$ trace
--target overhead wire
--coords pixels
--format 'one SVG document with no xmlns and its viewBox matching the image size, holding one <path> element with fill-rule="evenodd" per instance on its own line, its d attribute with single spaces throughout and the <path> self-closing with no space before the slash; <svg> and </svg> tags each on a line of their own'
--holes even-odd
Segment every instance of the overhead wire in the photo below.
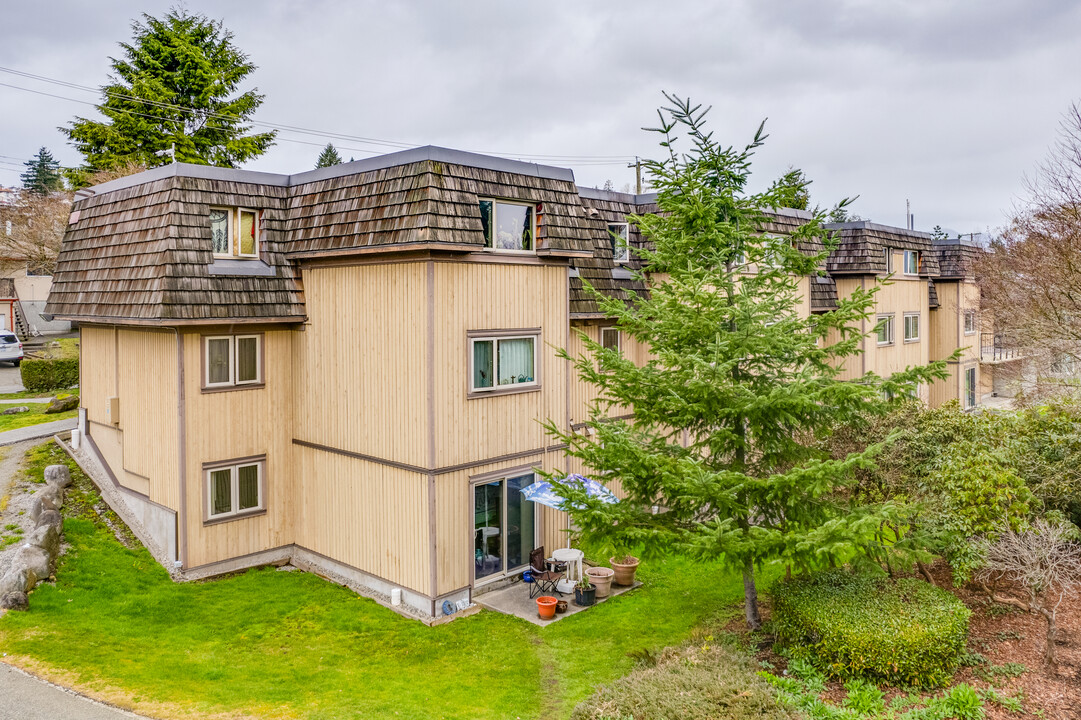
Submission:
<svg viewBox="0 0 1081 720">
<path fill-rule="evenodd" d="M 179 112 L 202 118 L 214 118 L 231 121 L 242 121 L 249 125 L 263 127 L 284 132 L 302 134 L 397 149 L 409 149 L 419 145 L 403 142 L 313 129 L 300 126 L 253 120 L 246 120 L 238 116 L 222 113 L 208 112 L 169 103 L 136 97 L 104 88 L 96 88 L 45 76 L 0 66 L 0 72 L 60 86 L 97 94 L 102 93 L 108 97 Z M 483 151 L 482 154 L 498 155 L 532 161 L 561 162 L 577 166 L 620 165 L 637 158 L 629 155 L 565 155 Z M 0 86 L 92 106 L 99 107 L 97 103 L 1 82 Z M 122 108 L 109 109 L 160 121 L 160 117 Z M 366 148 L 343 147 L 343 149 L 375 154 L 375 152 Z M 314 145 L 319 144 L 282 137 L 281 140 Z"/>
</svg>

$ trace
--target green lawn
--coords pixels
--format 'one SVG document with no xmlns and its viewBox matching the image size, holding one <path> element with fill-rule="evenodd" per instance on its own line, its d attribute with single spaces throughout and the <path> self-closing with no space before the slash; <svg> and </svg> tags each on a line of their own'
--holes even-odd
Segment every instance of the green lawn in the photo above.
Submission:
<svg viewBox="0 0 1081 720">
<path fill-rule="evenodd" d="M 78 473 L 66 510 L 65 535 L 72 548 L 63 558 L 55 586 L 41 586 L 32 594 L 30 611 L 0 618 L 0 650 L 20 661 L 116 699 L 128 698 L 135 707 L 164 713 L 236 713 L 275 717 L 332 718 L 562 718 L 596 686 L 629 672 L 634 662 L 626 653 L 683 642 L 695 626 L 731 609 L 743 592 L 739 576 L 681 559 L 643 563 L 638 573 L 646 586 L 542 629 L 518 619 L 486 611 L 433 629 L 403 618 L 377 604 L 309 574 L 259 569 L 211 582 L 175 584 L 142 548 L 127 549 L 88 508 L 98 499 L 82 473 Z M 51 444 L 32 458 L 31 468 L 39 468 L 60 452 Z"/>
<path fill-rule="evenodd" d="M 75 410 L 60 413 L 44 414 L 44 409 L 49 405 L 46 403 L 40 404 L 26 403 L 30 410 L 27 412 L 10 415 L 0 415 L 0 432 L 38 424 L 48 422 L 77 417 L 79 411 Z M 19 405 L 0 404 L 0 411 Z"/>
</svg>

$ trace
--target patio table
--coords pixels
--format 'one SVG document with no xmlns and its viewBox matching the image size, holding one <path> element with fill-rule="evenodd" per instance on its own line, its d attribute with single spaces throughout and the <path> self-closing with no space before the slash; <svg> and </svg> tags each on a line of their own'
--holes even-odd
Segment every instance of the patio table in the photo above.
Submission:
<svg viewBox="0 0 1081 720">
<path fill-rule="evenodd" d="M 574 591 L 574 586 L 576 581 L 582 579 L 582 563 L 584 556 L 583 551 L 572 548 L 562 548 L 552 551 L 552 558 L 557 561 L 566 563 L 566 577 L 562 580 L 558 581 L 557 588 L 561 593 L 570 593 Z M 572 567 L 574 571 L 574 576 L 572 580 Z"/>
</svg>

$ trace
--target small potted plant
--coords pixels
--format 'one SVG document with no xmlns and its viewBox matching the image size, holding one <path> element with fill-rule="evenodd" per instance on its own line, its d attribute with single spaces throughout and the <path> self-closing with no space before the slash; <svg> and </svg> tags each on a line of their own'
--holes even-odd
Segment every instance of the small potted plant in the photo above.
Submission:
<svg viewBox="0 0 1081 720">
<path fill-rule="evenodd" d="M 588 576 L 584 576 L 575 584 L 575 604 L 581 607 L 593 606 L 596 602 L 596 589 L 590 582 Z"/>
<path fill-rule="evenodd" d="M 617 554 L 610 558 L 610 564 L 614 572 L 614 576 L 613 580 L 614 584 L 624 586 L 629 586 L 634 584 L 636 570 L 639 563 L 639 558 L 626 554 Z"/>
<path fill-rule="evenodd" d="M 596 589 L 596 599 L 602 599 L 608 597 L 610 593 L 614 572 L 611 568 L 597 566 L 589 568 L 585 571 L 589 579 Z"/>
<path fill-rule="evenodd" d="M 549 620 L 553 619 L 556 613 L 557 599 L 551 596 L 541 596 L 536 599 L 540 619 L 545 620 Z"/>
</svg>

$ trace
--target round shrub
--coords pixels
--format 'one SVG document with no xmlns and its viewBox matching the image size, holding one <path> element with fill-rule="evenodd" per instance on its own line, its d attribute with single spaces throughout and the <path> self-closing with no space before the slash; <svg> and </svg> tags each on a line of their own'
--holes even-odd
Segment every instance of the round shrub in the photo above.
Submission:
<svg viewBox="0 0 1081 720">
<path fill-rule="evenodd" d="M 778 640 L 785 645 L 805 647 L 829 674 L 839 678 L 860 677 L 902 686 L 933 687 L 945 684 L 958 666 L 967 642 L 970 611 L 953 595 L 919 579 L 907 578 L 894 581 L 888 578 L 835 570 L 781 582 L 774 591 L 773 620 Z"/>
</svg>

